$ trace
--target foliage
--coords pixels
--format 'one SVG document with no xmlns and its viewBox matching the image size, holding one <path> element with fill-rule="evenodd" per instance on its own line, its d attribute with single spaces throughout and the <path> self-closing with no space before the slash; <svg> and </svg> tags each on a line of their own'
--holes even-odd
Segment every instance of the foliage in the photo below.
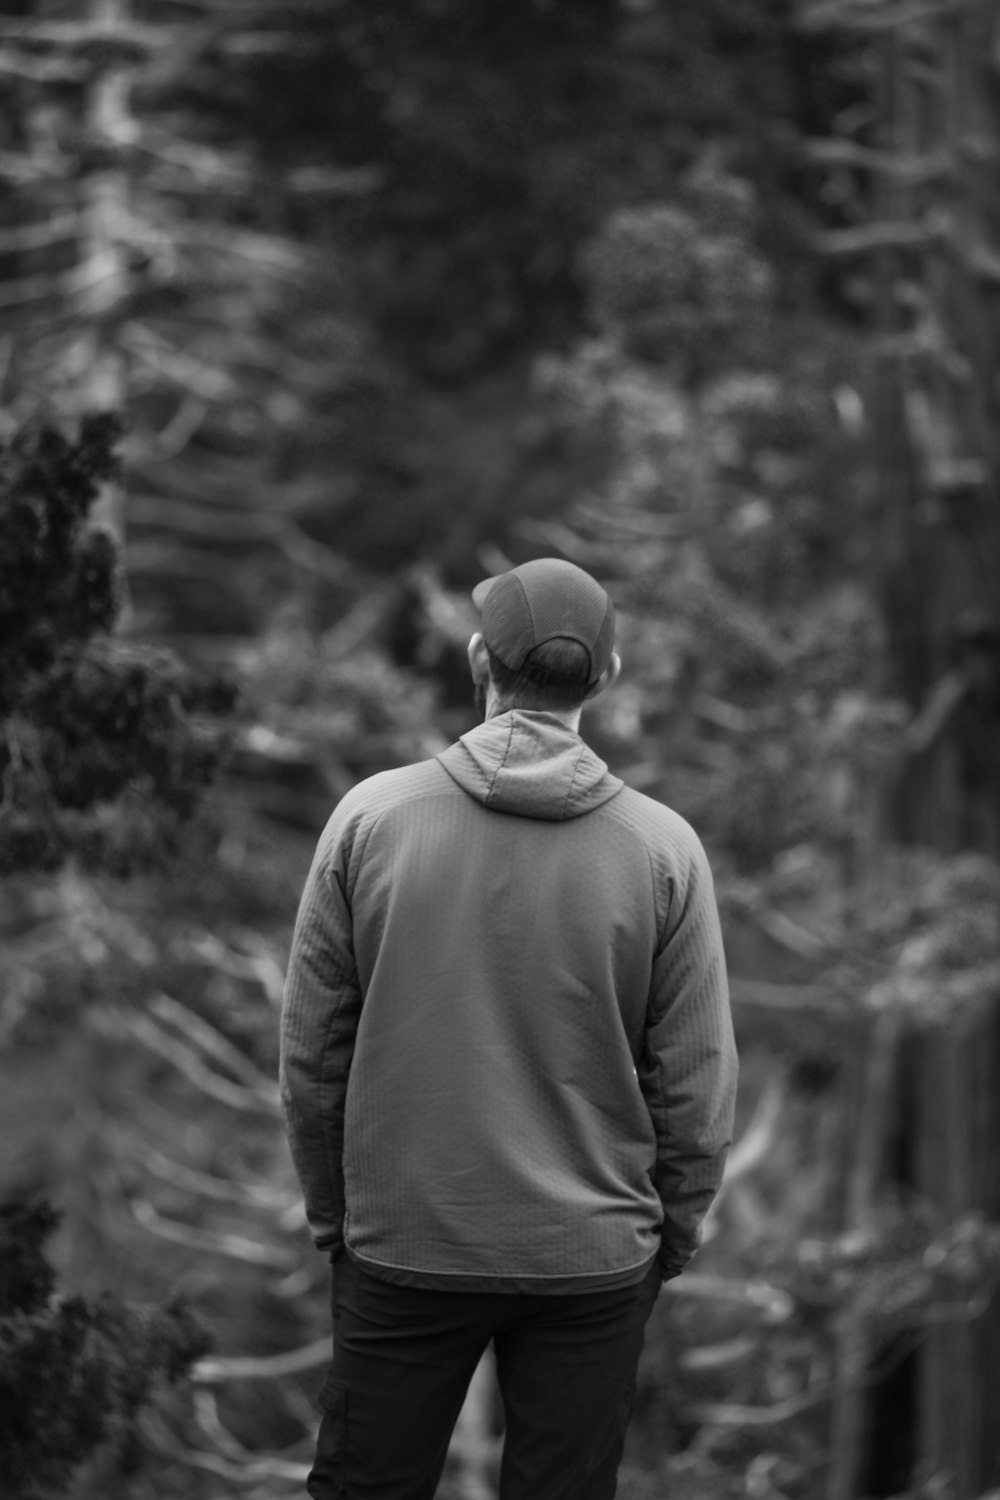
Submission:
<svg viewBox="0 0 1000 1500">
<path fill-rule="evenodd" d="M 79 1466 L 103 1443 L 121 1441 L 158 1381 L 176 1382 L 209 1345 L 205 1333 L 180 1301 L 158 1310 L 127 1307 L 109 1295 L 90 1305 L 80 1298 L 52 1299 L 53 1276 L 43 1257 L 41 1243 L 54 1226 L 55 1217 L 47 1206 L 13 1202 L 0 1208 L 0 1481 L 9 1500 L 30 1500 L 62 1489 Z"/>
<path fill-rule="evenodd" d="M 656 198 L 712 141 L 749 176 L 774 181 L 790 171 L 789 133 L 781 121 L 821 109 L 832 92 L 828 62 L 791 24 L 792 5 L 715 0 L 619 5 L 609 0 L 497 3 L 367 4 L 358 0 L 327 23 L 326 49 L 273 61 L 270 80 L 296 73 L 298 121 L 289 107 L 272 149 L 319 153 L 325 135 L 380 171 L 379 188 L 355 204 L 350 226 L 366 251 L 362 286 L 382 333 L 409 364 L 439 381 L 467 380 L 517 349 L 561 344 L 578 326 L 580 300 L 577 249 L 616 209 Z M 340 89 L 327 88 L 330 67 L 337 68 Z"/>
<path fill-rule="evenodd" d="M 50 19 L 45 5 L 0 23 L 0 41 L 13 83 L 0 175 L 11 187 L 11 233 L 0 233 L 1 298 L 12 343 L 4 371 L 5 427 L 33 418 L 41 408 L 71 422 L 87 407 L 129 408 L 122 458 L 130 499 L 127 518 L 115 506 L 118 540 L 135 527 L 141 540 L 130 555 L 134 615 L 144 634 L 175 628 L 177 609 L 189 631 L 205 626 L 231 633 L 252 629 L 258 607 L 284 581 L 337 572 L 302 528 L 303 515 L 327 510 L 334 486 L 316 478 L 318 435 L 333 441 L 356 415 L 355 398 L 382 388 L 376 361 L 350 304 L 351 290 L 339 255 L 315 250 L 281 221 L 307 203 L 320 219 L 340 193 L 356 191 L 351 172 L 282 177 L 261 158 L 269 117 L 247 102 L 246 89 L 270 43 L 294 48 L 296 19 L 285 6 L 221 7 L 182 18 L 173 4 L 120 4 L 99 12 L 71 3 Z M 255 496 L 257 517 L 245 514 L 247 495 Z"/>
<path fill-rule="evenodd" d="M 233 691 L 223 680 L 200 677 L 172 657 L 110 636 L 122 605 L 114 545 L 108 534 L 87 525 L 101 482 L 115 475 L 115 418 L 85 419 L 75 444 L 48 425 L 24 429 L 0 452 L 0 525 L 7 541 L 0 569 L 0 708 L 3 722 L 0 768 L 3 784 L 1 871 L 54 869 L 73 854 L 87 863 L 124 871 L 137 861 L 153 859 L 194 809 L 221 756 L 218 730 L 192 716 L 200 710 L 227 711 Z"/>
<path fill-rule="evenodd" d="M 603 443 L 604 471 L 593 476 L 589 493 L 566 509 L 558 525 L 536 522 L 520 528 L 528 545 L 551 544 L 610 579 L 621 613 L 626 677 L 620 690 L 595 710 L 608 747 L 652 791 L 678 806 L 743 872 L 765 869 L 780 852 L 812 838 L 851 841 L 855 812 L 849 803 L 865 751 L 848 746 L 845 722 L 849 703 L 863 702 L 873 720 L 881 714 L 875 679 L 883 634 L 877 608 L 856 579 L 865 510 L 852 349 L 834 330 L 820 330 L 803 315 L 780 309 L 763 294 L 771 274 L 754 240 L 760 207 L 750 183 L 700 167 L 678 185 L 677 208 L 653 202 L 614 219 L 582 255 L 598 337 L 538 363 L 536 388 L 543 411 L 571 447 Z M 708 294 L 699 278 L 712 275 L 717 253 L 761 284 L 760 296 L 736 295 L 739 278 L 727 277 L 732 299 Z"/>
<path fill-rule="evenodd" d="M 3 522 L 6 544 L 0 578 L 0 617 L 6 642 L 0 700 L 5 715 L 13 709 L 16 688 L 25 676 L 51 670 L 64 637 L 84 640 L 97 631 L 110 629 L 117 612 L 114 545 L 107 534 L 96 529 L 82 536 L 82 529 L 101 482 L 115 475 L 112 445 L 118 434 L 114 418 L 85 420 L 75 450 L 52 429 L 17 437 L 2 453 Z"/>
<path fill-rule="evenodd" d="M 49 872 L 71 861 L 122 874 L 162 856 L 181 823 L 192 815 L 221 755 L 219 731 L 191 717 L 200 707 L 228 710 L 232 687 L 188 672 L 176 659 L 111 637 L 122 603 L 114 542 L 88 523 L 101 483 L 116 477 L 117 418 L 86 418 L 75 444 L 47 425 L 19 430 L 0 455 L 0 526 L 8 542 L 0 568 L 0 706 L 3 728 L 0 762 L 4 793 L 0 819 L 0 874 Z M 42 1256 L 42 1242 L 56 1221 L 50 1209 L 13 1200 L 0 1210 L 0 1472 L 4 1492 L 19 1500 L 61 1489 L 95 1450 L 123 1439 L 158 1380 L 176 1381 L 208 1346 L 205 1334 L 180 1302 L 146 1309 L 104 1294 L 94 1301 L 53 1295 L 54 1277 Z M 5 995 L 5 1031 L 19 1003 L 16 989 Z M 79 965 L 67 990 L 75 996 L 79 986 Z"/>
<path fill-rule="evenodd" d="M 575 339 L 586 294 L 579 247 L 614 215 L 665 197 L 708 144 L 766 192 L 765 226 L 788 281 L 808 275 L 799 231 L 788 221 L 796 120 L 828 113 L 839 101 L 824 48 L 794 28 L 792 0 L 684 0 L 684 4 L 534 3 L 274 5 L 190 7 L 145 0 L 129 6 L 116 51 L 78 3 L 58 26 L 27 16 L 2 28 L 12 81 L 5 174 L 14 189 L 13 233 L 0 246 L 12 341 L 5 388 L 17 416 L 47 400 L 75 417 L 100 369 L 110 369 L 129 412 L 127 521 L 136 619 L 145 632 L 253 636 L 262 611 L 279 608 L 284 591 L 328 590 L 350 607 L 351 566 L 391 573 L 417 553 L 438 556 L 465 581 L 477 551 L 538 481 L 541 455 L 519 441 L 534 401 L 522 378 L 526 358 Z M 724 233 L 698 261 L 701 279 L 723 293 L 730 245 Z M 744 241 L 735 270 L 757 284 Z M 93 302 L 86 289 L 104 267 Z"/>
<path fill-rule="evenodd" d="M 740 361 L 741 344 L 753 358 L 767 326 L 771 288 L 769 269 L 748 238 L 754 208 L 749 185 L 736 179 L 715 177 L 694 180 L 692 212 L 679 203 L 648 203 L 615 212 L 590 243 L 582 259 L 583 276 L 590 295 L 590 308 L 595 324 L 629 356 L 667 366 L 686 384 L 694 384 L 713 363 L 726 368 Z"/>
</svg>

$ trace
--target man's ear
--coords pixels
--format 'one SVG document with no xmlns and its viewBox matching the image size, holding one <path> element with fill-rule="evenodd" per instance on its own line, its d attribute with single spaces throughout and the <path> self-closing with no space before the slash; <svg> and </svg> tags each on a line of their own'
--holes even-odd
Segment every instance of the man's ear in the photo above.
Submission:
<svg viewBox="0 0 1000 1500">
<path fill-rule="evenodd" d="M 617 653 L 613 653 L 607 666 L 597 681 L 587 692 L 585 701 L 592 699 L 611 686 L 617 681 L 621 670 L 621 660 Z"/>
<path fill-rule="evenodd" d="M 482 633 L 478 632 L 471 637 L 467 650 L 468 659 L 473 682 L 477 684 L 487 685 L 489 681 L 489 657 L 488 650 Z"/>
</svg>

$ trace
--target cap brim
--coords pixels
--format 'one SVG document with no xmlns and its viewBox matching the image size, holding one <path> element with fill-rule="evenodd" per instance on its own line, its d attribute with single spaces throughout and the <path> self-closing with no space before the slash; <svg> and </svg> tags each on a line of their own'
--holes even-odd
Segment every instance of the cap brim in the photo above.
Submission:
<svg viewBox="0 0 1000 1500">
<path fill-rule="evenodd" d="M 501 575 L 497 575 L 486 579 L 480 582 L 472 591 L 472 599 L 477 608 L 482 610 L 487 598 Z"/>
</svg>

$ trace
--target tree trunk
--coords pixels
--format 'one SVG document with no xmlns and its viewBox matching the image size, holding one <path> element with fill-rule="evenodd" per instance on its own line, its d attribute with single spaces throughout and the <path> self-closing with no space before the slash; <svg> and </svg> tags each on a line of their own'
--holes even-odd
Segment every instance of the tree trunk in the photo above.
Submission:
<svg viewBox="0 0 1000 1500">
<path fill-rule="evenodd" d="M 988 997 L 960 1017 L 922 1028 L 912 1053 L 919 1114 L 915 1123 L 916 1185 L 921 1197 L 937 1210 L 943 1223 L 956 1224 L 974 1214 L 993 1221 L 1000 1219 L 1000 1163 L 995 1144 L 1000 1137 L 1000 1104 L 995 1083 L 1000 1074 L 1000 995 Z M 1000 1388 L 1000 1295 L 987 1301 L 954 1306 L 948 1318 L 929 1327 L 918 1367 L 918 1447 L 921 1466 L 928 1472 L 953 1474 L 957 1498 L 975 1497 L 1000 1486 L 1000 1444 L 997 1440 L 997 1393 Z"/>
<path fill-rule="evenodd" d="M 872 100 L 878 124 L 869 212 L 880 232 L 871 271 L 873 305 L 869 408 L 873 478 L 882 521 L 880 554 L 872 558 L 870 585 L 882 602 L 887 641 L 885 694 L 905 699 L 914 714 L 908 761 L 886 800 L 888 838 L 950 854 L 974 848 L 1000 859 L 1000 392 L 997 350 L 1000 345 L 1000 100 L 996 67 L 1000 0 L 976 0 L 933 8 L 898 7 L 887 2 L 842 10 L 842 24 L 859 26 L 858 49 L 878 72 Z M 986 994 L 970 1008 L 951 1007 L 935 1022 L 912 1018 L 895 1066 L 893 1117 L 882 1122 L 905 1156 L 897 1186 L 929 1205 L 943 1229 L 974 1216 L 1000 1219 L 1000 1086 L 1000 996 Z M 979 1306 L 937 1309 L 907 1372 L 915 1418 L 908 1445 L 914 1473 L 949 1477 L 956 1500 L 966 1500 L 1000 1484 L 995 1395 L 1000 1386 L 1000 1298 Z M 880 1388 L 853 1397 L 846 1377 L 835 1405 L 830 1500 L 861 1493 L 865 1472 L 893 1468 L 892 1434 L 879 1429 Z M 848 1375 L 864 1361 L 864 1333 L 848 1317 L 841 1334 L 841 1368 Z M 877 1146 L 861 1143 L 859 1159 Z"/>
<path fill-rule="evenodd" d="M 878 1202 L 884 1178 L 886 1147 L 896 1102 L 901 1016 L 894 1008 L 876 1018 L 867 1054 L 868 1059 L 856 1117 L 858 1148 L 847 1185 L 846 1230 L 862 1230 L 867 1227 Z M 863 1472 L 871 1437 L 871 1404 L 868 1386 L 869 1370 L 875 1351 L 866 1313 L 849 1304 L 841 1317 L 836 1335 L 836 1390 L 831 1417 L 830 1456 L 825 1500 L 853 1500 L 863 1492 Z"/>
<path fill-rule="evenodd" d="M 128 250 L 130 227 L 128 171 L 121 153 L 130 138 L 130 71 L 121 61 L 99 70 L 90 87 L 83 121 L 96 166 L 83 177 L 83 240 L 80 259 L 84 270 L 84 285 L 80 295 L 79 315 L 91 348 L 90 367 L 80 402 L 90 409 L 123 410 L 128 394 L 127 363 L 118 338 L 122 318 L 127 308 L 130 285 Z M 106 484 L 94 513 L 94 521 L 110 530 L 120 544 L 125 539 L 124 493 L 121 484 Z M 130 0 L 91 0 L 91 21 L 111 36 L 128 21 Z"/>
</svg>

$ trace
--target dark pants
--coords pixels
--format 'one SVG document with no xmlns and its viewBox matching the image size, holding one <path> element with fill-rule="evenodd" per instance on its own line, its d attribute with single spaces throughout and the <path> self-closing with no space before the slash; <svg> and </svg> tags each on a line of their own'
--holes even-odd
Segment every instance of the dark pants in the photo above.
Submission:
<svg viewBox="0 0 1000 1500">
<path fill-rule="evenodd" d="M 313 1500 L 432 1500 L 444 1466 L 449 1440 L 472 1376 L 485 1349 L 493 1340 L 505 1425 L 499 1500 L 610 1500 L 614 1496 L 645 1327 L 661 1283 L 656 1264 L 639 1285 L 596 1292 L 551 1295 L 449 1292 L 400 1287 L 380 1281 L 341 1255 L 334 1272 L 334 1356 L 320 1400 L 323 1413 L 316 1460 L 306 1487 Z"/>
</svg>

